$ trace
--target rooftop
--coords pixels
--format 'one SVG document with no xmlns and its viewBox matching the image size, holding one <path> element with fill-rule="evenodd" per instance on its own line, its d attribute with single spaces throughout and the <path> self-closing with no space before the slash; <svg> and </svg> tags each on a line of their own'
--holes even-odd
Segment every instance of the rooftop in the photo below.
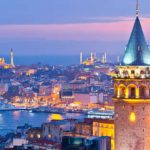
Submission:
<svg viewBox="0 0 150 150">
<path fill-rule="evenodd" d="M 137 15 L 135 22 L 130 38 L 126 48 L 125 51 L 122 63 L 122 65 L 129 66 L 149 66 L 150 64 L 150 53 L 149 48 L 146 42 L 142 28 L 140 21 L 138 16 Z"/>
</svg>

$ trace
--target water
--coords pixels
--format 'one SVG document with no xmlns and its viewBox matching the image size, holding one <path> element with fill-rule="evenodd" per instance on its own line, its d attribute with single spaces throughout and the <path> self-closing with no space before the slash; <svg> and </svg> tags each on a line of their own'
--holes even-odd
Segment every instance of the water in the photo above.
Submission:
<svg viewBox="0 0 150 150">
<path fill-rule="evenodd" d="M 39 63 L 53 65 L 62 65 L 66 66 L 74 64 L 79 64 L 79 55 L 44 55 L 38 56 L 40 55 L 35 56 L 37 55 L 31 56 L 20 56 L 16 55 L 15 57 L 14 55 L 14 61 L 15 65 L 30 65 Z M 116 57 L 117 56 L 111 56 L 113 55 L 109 56 L 108 54 L 107 58 L 108 57 L 109 62 L 111 62 L 115 61 Z M 6 63 L 10 63 L 10 59 L 8 55 L 6 56 L 4 56 Z M 89 57 L 91 56 L 87 55 L 83 55 L 83 60 L 85 60 Z M 101 58 L 101 56 L 96 56 L 99 58 Z"/>
<path fill-rule="evenodd" d="M 0 135 L 3 135 L 11 131 L 14 131 L 17 127 L 18 126 L 24 125 L 26 123 L 32 125 L 34 127 L 40 127 L 43 122 L 48 122 L 52 119 L 75 118 L 83 118 L 84 116 L 80 114 L 71 114 L 67 113 L 62 115 L 57 114 L 43 113 L 44 112 L 39 113 L 26 111 L 1 111 L 0 114 Z"/>
<path fill-rule="evenodd" d="M 30 65 L 39 63 L 51 65 L 63 65 L 65 66 L 73 64 L 79 64 L 79 56 L 75 55 L 46 55 L 48 56 L 44 55 L 40 55 L 42 56 L 15 56 L 14 59 L 14 63 L 17 65 Z M 9 63 L 10 61 L 10 60 L 9 56 L 5 56 L 6 63 Z"/>
</svg>

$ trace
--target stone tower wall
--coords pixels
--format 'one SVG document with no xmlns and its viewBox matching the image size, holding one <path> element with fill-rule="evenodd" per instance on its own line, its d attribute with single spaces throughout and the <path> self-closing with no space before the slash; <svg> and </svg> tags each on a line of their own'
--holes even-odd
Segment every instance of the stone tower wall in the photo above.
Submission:
<svg viewBox="0 0 150 150">
<path fill-rule="evenodd" d="M 136 103 L 120 102 L 116 102 L 115 105 L 115 144 L 116 146 L 115 150 L 150 150 L 150 103 Z M 131 113 L 135 113 L 135 122 L 130 121 L 130 117 Z"/>
</svg>

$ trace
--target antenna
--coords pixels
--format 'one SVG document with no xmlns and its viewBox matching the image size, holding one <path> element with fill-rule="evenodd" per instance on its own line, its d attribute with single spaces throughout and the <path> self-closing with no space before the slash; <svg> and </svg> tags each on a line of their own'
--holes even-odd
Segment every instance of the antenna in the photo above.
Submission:
<svg viewBox="0 0 150 150">
<path fill-rule="evenodd" d="M 139 2 L 140 1 L 136 0 L 136 14 L 137 18 L 139 14 Z"/>
</svg>

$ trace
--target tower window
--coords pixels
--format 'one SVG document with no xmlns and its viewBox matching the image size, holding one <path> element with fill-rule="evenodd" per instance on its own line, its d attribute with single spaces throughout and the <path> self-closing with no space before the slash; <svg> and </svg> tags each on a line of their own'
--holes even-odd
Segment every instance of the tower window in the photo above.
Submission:
<svg viewBox="0 0 150 150">
<path fill-rule="evenodd" d="M 140 89 L 140 97 L 143 97 L 141 98 L 145 97 L 145 93 L 146 89 L 144 86 L 141 86 Z"/>
<path fill-rule="evenodd" d="M 136 116 L 134 112 L 132 112 L 129 117 L 130 122 L 135 122 L 136 120 Z"/>
<path fill-rule="evenodd" d="M 133 70 L 131 70 L 131 74 L 135 74 L 135 71 Z"/>
<path fill-rule="evenodd" d="M 145 107 L 143 107 L 143 112 L 145 109 Z"/>
<path fill-rule="evenodd" d="M 130 92 L 131 98 L 135 98 L 136 92 L 135 93 L 135 88 L 133 86 L 130 91 L 131 93 Z"/>
<path fill-rule="evenodd" d="M 134 111 L 134 106 L 131 106 L 132 111 Z"/>
</svg>

